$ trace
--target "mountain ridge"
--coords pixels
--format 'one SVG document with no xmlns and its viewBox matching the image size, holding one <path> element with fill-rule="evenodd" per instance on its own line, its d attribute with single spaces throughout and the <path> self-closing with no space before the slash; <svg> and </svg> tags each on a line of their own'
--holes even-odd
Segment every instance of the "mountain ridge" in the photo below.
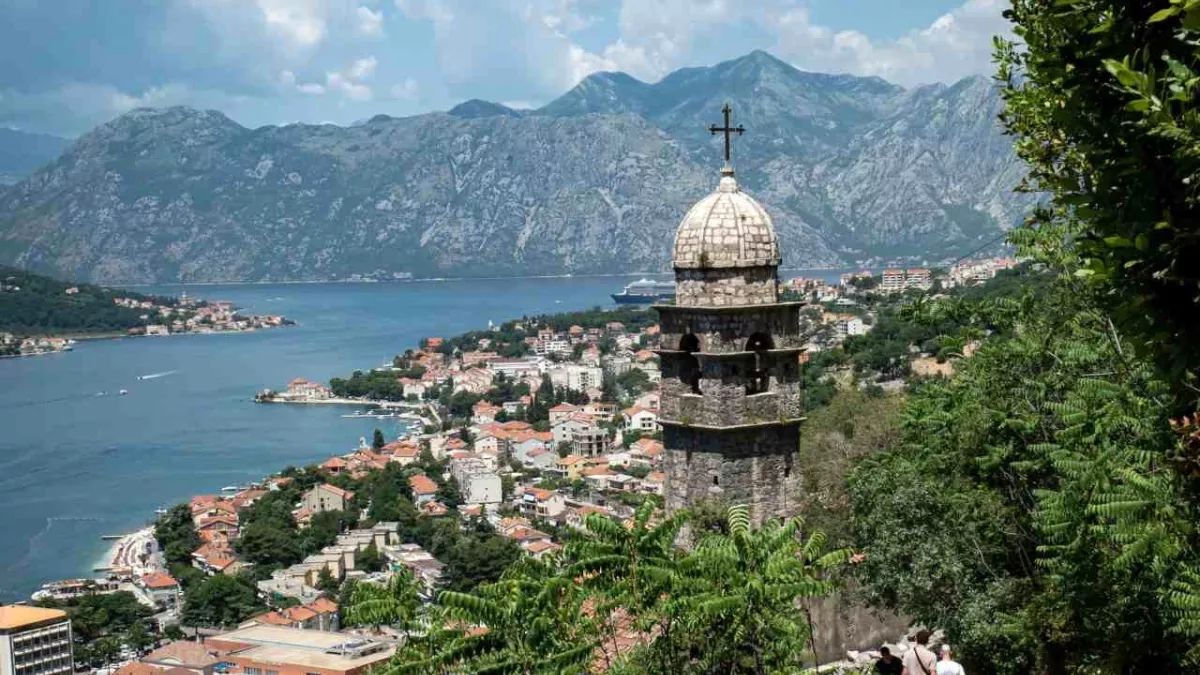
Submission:
<svg viewBox="0 0 1200 675">
<path fill-rule="evenodd" d="M 467 100 L 450 110 L 399 118 L 380 115 L 353 126 L 295 124 L 246 128 L 219 112 L 182 107 L 134 110 L 85 134 L 60 157 L 0 195 L 0 261 L 61 276 L 105 282 L 318 280 L 353 277 L 480 276 L 666 270 L 673 230 L 688 206 L 715 187 L 721 142 L 706 131 L 725 100 L 733 100 L 735 120 L 749 129 L 733 148 L 740 183 L 772 212 L 788 266 L 834 265 L 894 254 L 949 255 L 980 244 L 1023 216 L 1029 199 L 1010 193 L 1023 170 L 994 123 L 1000 100 L 993 90 L 970 78 L 951 86 L 904 89 L 879 79 L 802 72 L 766 54 L 752 54 L 716 65 L 677 71 L 652 84 L 620 73 L 595 73 L 558 98 L 535 110 L 515 110 L 491 101 Z"/>
</svg>

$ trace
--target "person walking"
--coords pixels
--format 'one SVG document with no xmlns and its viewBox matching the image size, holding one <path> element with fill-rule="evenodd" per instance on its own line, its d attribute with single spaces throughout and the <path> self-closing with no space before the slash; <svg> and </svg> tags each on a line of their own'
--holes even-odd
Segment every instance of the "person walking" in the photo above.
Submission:
<svg viewBox="0 0 1200 675">
<path fill-rule="evenodd" d="M 888 647 L 884 646 L 880 650 L 881 658 L 875 662 L 874 669 L 876 675 L 902 675 L 902 665 L 900 660 L 892 655 Z"/>
<path fill-rule="evenodd" d="M 916 644 L 904 654 L 902 661 L 903 665 L 903 675 L 935 675 L 937 657 L 927 646 L 930 635 L 930 631 L 922 629 L 916 635 Z"/>
<path fill-rule="evenodd" d="M 953 652 L 949 644 L 943 644 L 941 648 L 941 660 L 937 662 L 937 667 L 936 671 L 937 675 L 965 675 L 964 669 L 957 661 L 953 660 Z"/>
</svg>

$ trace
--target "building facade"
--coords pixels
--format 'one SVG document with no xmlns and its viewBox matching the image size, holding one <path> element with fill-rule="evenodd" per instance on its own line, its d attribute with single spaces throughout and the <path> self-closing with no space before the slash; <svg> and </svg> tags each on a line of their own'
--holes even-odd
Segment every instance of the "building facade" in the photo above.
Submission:
<svg viewBox="0 0 1200 675">
<path fill-rule="evenodd" d="M 661 318 L 662 347 L 659 351 L 662 367 L 661 409 L 659 413 L 666 458 L 665 504 L 670 512 L 707 500 L 749 505 L 754 522 L 793 514 L 799 485 L 798 454 L 801 417 L 799 317 L 803 302 L 779 302 L 777 271 L 781 258 L 771 218 L 759 204 L 740 189 L 729 165 L 723 169 L 717 190 L 691 207 L 677 230 L 673 251 L 677 304 L 656 306 Z"/>
<path fill-rule="evenodd" d="M 71 675 L 74 669 L 72 644 L 73 640 L 70 622 L 66 613 L 60 610 L 17 605 L 0 606 L 0 675 Z"/>
</svg>

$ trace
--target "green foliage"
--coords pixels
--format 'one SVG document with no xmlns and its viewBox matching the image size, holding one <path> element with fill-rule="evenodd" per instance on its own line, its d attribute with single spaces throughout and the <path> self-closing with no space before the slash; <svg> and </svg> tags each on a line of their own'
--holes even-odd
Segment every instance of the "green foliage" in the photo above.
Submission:
<svg viewBox="0 0 1200 675">
<path fill-rule="evenodd" d="M 849 545 L 851 541 L 850 527 L 851 523 L 850 498 L 846 488 L 846 478 L 854 467 L 864 458 L 873 454 L 898 449 L 900 441 L 900 413 L 904 404 L 903 396 L 872 397 L 856 389 L 838 390 L 828 405 L 811 413 L 801 435 L 799 471 L 802 482 L 800 512 L 808 524 L 826 533 L 830 540 L 838 545 Z"/>
<path fill-rule="evenodd" d="M 175 505 L 156 520 L 154 535 L 168 565 L 190 566 L 192 562 L 191 553 L 201 546 L 202 542 L 195 528 L 190 506 L 185 503 Z"/>
<path fill-rule="evenodd" d="M 385 560 L 376 546 L 373 540 L 366 548 L 356 554 L 356 568 L 364 571 L 368 573 L 377 572 L 383 570 L 385 566 Z"/>
<path fill-rule="evenodd" d="M 855 535 L 867 558 L 857 569 L 866 597 L 877 605 L 895 608 L 923 623 L 945 628 L 969 669 L 989 667 L 1000 673 L 1185 673 L 1184 661 L 1191 644 L 1184 597 L 1198 597 L 1188 587 L 1188 573 L 1196 564 L 1193 505 L 1163 457 L 1175 442 L 1168 425 L 1169 397 L 1163 382 L 1124 350 L 1122 336 L 1069 276 L 1044 293 L 974 304 L 974 311 L 995 325 L 1019 329 L 996 332 L 951 380 L 924 382 L 913 391 L 903 414 L 902 447 L 862 461 L 850 476 Z"/>
<path fill-rule="evenodd" d="M 333 576 L 328 567 L 322 567 L 319 571 L 315 586 L 316 589 L 325 593 L 336 594 L 340 588 L 340 582 Z"/>
<path fill-rule="evenodd" d="M 70 616 L 75 637 L 85 642 L 91 642 L 107 636 L 118 636 L 138 625 L 153 614 L 152 610 L 139 602 L 132 592 L 120 591 L 115 593 L 83 595 L 64 602 L 52 600 L 36 602 L 40 606 L 62 609 Z"/>
<path fill-rule="evenodd" d="M 264 610 L 257 599 L 254 587 L 242 579 L 219 574 L 211 577 L 187 592 L 180 617 L 182 623 L 189 626 L 216 627 L 226 627 L 235 626 L 249 617 Z"/>
<path fill-rule="evenodd" d="M 594 513 L 586 518 L 583 531 L 569 542 L 564 557 L 522 558 L 494 583 L 484 584 L 471 594 L 447 590 L 423 617 L 406 580 L 392 588 L 355 586 L 347 615 L 353 623 L 375 625 L 389 623 L 410 631 L 413 646 L 386 666 L 385 674 L 461 672 L 465 673 L 580 674 L 594 670 L 662 675 L 681 673 L 798 673 L 812 638 L 800 601 L 830 592 L 829 570 L 847 558 L 847 551 L 823 552 L 824 535 L 801 536 L 801 521 L 771 522 L 760 529 L 752 528 L 746 506 L 727 511 L 724 532 L 704 533 L 691 553 L 674 545 L 689 518 L 682 513 L 655 522 L 653 506 L 639 508 L 630 526 Z M 627 653 L 630 629 L 639 636 L 632 653 Z"/>
<path fill-rule="evenodd" d="M 1079 257 L 1077 273 L 1097 290 L 1099 299 L 1140 352 L 1151 356 L 1184 400 L 1197 400 L 1196 378 L 1200 363 L 1200 313 L 1197 308 L 1200 280 L 1196 272 L 1200 246 L 1196 176 L 1200 163 L 1200 121 L 1195 102 L 1199 80 L 1195 65 L 1200 54 L 1200 8 L 1191 0 L 1071 0 L 1015 0 L 1006 15 L 1015 24 L 1013 41 L 997 40 L 998 78 L 1005 85 L 1003 121 L 1029 171 L 1027 190 L 1049 194 L 1052 201 L 1034 214 L 1029 228 L 1015 239 L 1023 245 L 1039 234 L 1074 245 L 1069 255 Z"/>
<path fill-rule="evenodd" d="M 114 304 L 114 299 L 124 297 L 150 301 L 167 306 L 178 306 L 177 300 L 169 298 L 161 298 L 87 284 L 71 284 L 9 267 L 0 266 L 0 285 L 20 287 L 20 291 L 0 291 L 0 332 L 11 332 L 21 335 L 36 335 L 56 333 L 97 333 L 121 331 L 147 324 L 140 317 L 150 310 L 132 309 Z M 68 295 L 66 289 L 76 287 L 79 292 Z"/>
<path fill-rule="evenodd" d="M 386 585 L 364 582 L 353 583 L 350 593 L 348 607 L 345 613 L 347 625 L 367 625 L 377 627 L 385 625 L 392 625 L 406 631 L 417 627 L 421 604 L 419 594 L 418 583 L 408 569 L 401 567 L 393 575 Z"/>
<path fill-rule="evenodd" d="M 265 521 L 253 521 L 243 528 L 235 544 L 236 551 L 248 561 L 256 565 L 272 565 L 287 566 L 300 561 L 303 557 L 303 549 L 295 528 L 284 528 L 273 522 Z"/>
</svg>

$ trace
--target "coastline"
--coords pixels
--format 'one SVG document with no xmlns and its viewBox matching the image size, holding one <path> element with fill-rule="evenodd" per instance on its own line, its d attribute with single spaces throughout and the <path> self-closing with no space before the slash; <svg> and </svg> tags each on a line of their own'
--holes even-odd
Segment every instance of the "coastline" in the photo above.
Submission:
<svg viewBox="0 0 1200 675">
<path fill-rule="evenodd" d="M 233 280 L 219 281 L 110 282 L 104 284 L 128 288 L 151 288 L 169 286 L 251 286 L 274 285 L 355 284 L 403 284 L 437 282 L 502 281 L 586 278 L 625 278 L 643 276 L 660 276 L 667 277 L 673 274 L 670 269 L 654 271 L 631 271 L 615 273 L 602 273 L 538 275 L 492 276 L 466 277 L 431 277 L 400 279 L 356 279 L 279 280 L 257 281 Z M 780 268 L 780 272 L 807 272 L 856 271 L 867 268 L 862 266 L 831 266 L 827 267 L 814 267 Z"/>
</svg>

